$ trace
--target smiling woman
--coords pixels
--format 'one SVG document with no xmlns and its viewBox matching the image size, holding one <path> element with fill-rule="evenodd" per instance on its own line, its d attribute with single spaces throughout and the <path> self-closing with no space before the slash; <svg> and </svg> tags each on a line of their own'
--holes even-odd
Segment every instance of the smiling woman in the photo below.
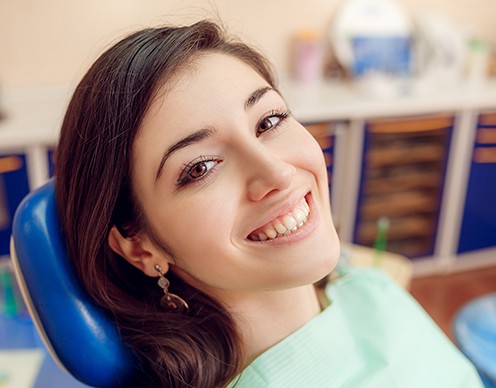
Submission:
<svg viewBox="0 0 496 388">
<path fill-rule="evenodd" d="M 328 275 L 337 265 L 339 243 L 330 212 L 326 165 L 318 144 L 302 125 L 293 118 L 275 84 L 268 64 L 261 55 L 244 44 L 228 39 L 217 25 L 205 21 L 186 27 L 148 29 L 137 32 L 113 46 L 96 61 L 77 88 L 65 116 L 57 154 L 56 194 L 61 222 L 78 276 L 91 297 L 115 319 L 125 342 L 140 359 L 143 386 L 170 387 L 218 387 L 230 384 L 240 387 L 299 386 L 311 380 L 315 386 L 333 386 L 343 380 L 351 387 L 366 381 L 382 387 L 403 377 L 410 358 L 397 356 L 389 344 L 402 343 L 413 355 L 422 347 L 422 341 L 399 341 L 398 329 L 418 324 L 438 354 L 451 362 L 434 375 L 436 383 L 454 376 L 476 383 L 472 369 L 399 288 L 380 274 L 356 273 L 346 285 L 332 287 L 332 304 L 323 313 L 313 284 Z M 406 375 L 417 376 L 432 360 L 427 357 Z M 387 301 L 393 300 L 404 316 L 395 319 Z M 384 317 L 393 322 L 391 336 L 381 331 Z M 372 333 L 374 346 L 363 336 Z M 341 355 L 348 365 L 336 363 Z"/>
</svg>

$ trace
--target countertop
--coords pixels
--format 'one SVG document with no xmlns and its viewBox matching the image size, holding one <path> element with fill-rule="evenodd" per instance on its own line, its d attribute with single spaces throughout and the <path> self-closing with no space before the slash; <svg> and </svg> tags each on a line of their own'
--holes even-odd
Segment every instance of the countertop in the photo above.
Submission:
<svg viewBox="0 0 496 388">
<path fill-rule="evenodd" d="M 463 82 L 447 85 L 429 85 L 425 82 L 418 81 L 404 81 L 382 88 L 376 86 L 327 81 L 313 85 L 303 85 L 290 81 L 282 81 L 280 89 L 295 117 L 304 123 L 321 122 L 336 120 L 347 120 L 406 115 L 425 114 L 450 111 L 496 109 L 496 79 L 491 79 L 477 87 Z M 56 144 L 65 109 L 72 93 L 72 88 L 67 86 L 31 89 L 4 90 L 2 98 L 2 109 L 6 117 L 0 121 L 0 150 L 21 150 L 34 145 L 51 146 Z"/>
</svg>

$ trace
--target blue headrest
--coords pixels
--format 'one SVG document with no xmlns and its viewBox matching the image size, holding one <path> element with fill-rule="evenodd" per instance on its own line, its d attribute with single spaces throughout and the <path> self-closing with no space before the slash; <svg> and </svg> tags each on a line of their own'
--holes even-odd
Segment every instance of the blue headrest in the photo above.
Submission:
<svg viewBox="0 0 496 388">
<path fill-rule="evenodd" d="M 29 194 L 21 203 L 17 209 L 14 217 L 12 236 L 12 254 L 16 272 L 24 292 L 24 296 L 33 318 L 47 346 L 55 355 L 66 370 L 83 383 L 96 387 L 125 386 L 131 382 L 136 371 L 135 362 L 131 353 L 122 342 L 114 322 L 97 307 L 82 288 L 69 261 L 57 214 L 54 189 L 54 179 L 45 185 Z"/>
</svg>

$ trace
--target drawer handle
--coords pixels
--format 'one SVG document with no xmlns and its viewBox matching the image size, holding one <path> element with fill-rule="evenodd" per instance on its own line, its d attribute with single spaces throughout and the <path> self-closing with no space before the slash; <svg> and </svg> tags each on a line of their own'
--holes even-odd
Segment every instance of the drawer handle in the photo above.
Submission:
<svg viewBox="0 0 496 388">
<path fill-rule="evenodd" d="M 475 149 L 473 158 L 476 163 L 487 164 L 496 163 L 496 147 L 479 147 Z"/>
<path fill-rule="evenodd" d="M 23 163 L 22 159 L 20 157 L 14 156 L 11 156 L 7 157 L 0 157 L 0 174 L 13 171 L 18 170 L 22 167 Z"/>
</svg>

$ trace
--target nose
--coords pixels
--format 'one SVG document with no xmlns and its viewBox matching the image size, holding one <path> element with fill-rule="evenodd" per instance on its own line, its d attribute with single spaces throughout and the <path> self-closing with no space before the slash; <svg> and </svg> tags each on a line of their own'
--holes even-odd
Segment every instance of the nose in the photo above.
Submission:
<svg viewBox="0 0 496 388">
<path fill-rule="evenodd" d="M 247 184 L 248 198 L 253 201 L 258 201 L 276 192 L 287 189 L 290 185 L 297 169 L 291 164 L 284 161 L 281 157 L 259 143 L 258 146 L 251 149 L 245 160 L 245 168 L 248 169 L 248 179 Z"/>
</svg>

